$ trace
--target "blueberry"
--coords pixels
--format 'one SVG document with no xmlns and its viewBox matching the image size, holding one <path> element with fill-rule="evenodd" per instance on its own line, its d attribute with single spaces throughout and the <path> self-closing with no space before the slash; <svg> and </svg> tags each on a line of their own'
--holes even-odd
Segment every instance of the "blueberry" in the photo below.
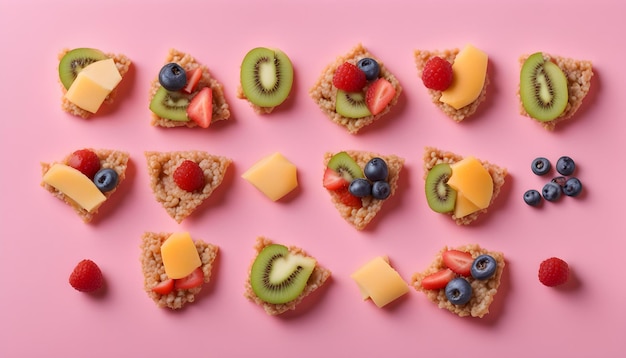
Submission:
<svg viewBox="0 0 626 358">
<path fill-rule="evenodd" d="M 487 280 L 495 274 L 497 266 L 497 261 L 490 255 L 484 254 L 477 257 L 473 262 L 470 272 L 472 277 L 478 280 Z"/>
<path fill-rule="evenodd" d="M 380 67 L 377 61 L 371 58 L 363 58 L 357 62 L 357 67 L 364 72 L 368 81 L 374 80 L 378 78 L 380 71 Z"/>
<path fill-rule="evenodd" d="M 186 71 L 179 65 L 175 63 L 168 63 L 161 68 L 159 75 L 159 81 L 162 86 L 167 90 L 172 92 L 181 90 L 186 86 L 187 80 Z"/>
<path fill-rule="evenodd" d="M 563 192 L 565 195 L 574 197 L 577 196 L 581 193 L 582 189 L 582 184 L 579 179 L 575 177 L 571 177 L 566 181 L 562 188 Z"/>
<path fill-rule="evenodd" d="M 372 194 L 372 184 L 366 179 L 362 178 L 358 178 L 351 181 L 349 185 L 349 192 L 353 195 L 357 197 L 364 197 L 368 196 Z"/>
<path fill-rule="evenodd" d="M 549 160 L 543 157 L 538 157 L 532 161 L 531 168 L 533 172 L 537 175 L 543 175 L 547 174 L 550 170 L 551 168 L 551 164 Z"/>
<path fill-rule="evenodd" d="M 102 192 L 107 192 L 113 190 L 117 186 L 118 182 L 118 173 L 114 170 L 110 168 L 103 168 L 96 173 L 94 177 L 94 182 L 97 188 Z"/>
<path fill-rule="evenodd" d="M 381 158 L 375 157 L 370 160 L 364 167 L 364 174 L 367 178 L 373 182 L 383 180 L 387 180 L 388 174 L 388 167 L 385 161 Z"/>
<path fill-rule="evenodd" d="M 391 189 L 389 183 L 386 181 L 375 181 L 372 185 L 372 196 L 376 199 L 380 200 L 384 200 L 388 198 L 389 197 L 391 193 Z"/>
<path fill-rule="evenodd" d="M 524 200 L 528 205 L 533 206 L 538 206 L 541 202 L 541 194 L 536 190 L 532 189 L 527 191 L 524 194 Z"/>
<path fill-rule="evenodd" d="M 472 295 L 472 287 L 466 279 L 459 277 L 457 277 L 448 282 L 445 288 L 445 294 L 448 300 L 453 304 L 458 305 L 462 305 L 468 303 Z"/>
<path fill-rule="evenodd" d="M 561 187 L 557 184 L 553 182 L 549 182 L 544 185 L 544 186 L 542 190 L 542 196 L 548 201 L 554 202 L 560 198 L 562 192 Z"/>
<path fill-rule="evenodd" d="M 566 156 L 561 156 L 557 161 L 556 166 L 556 170 L 562 175 L 567 176 L 573 174 L 573 173 L 575 169 L 575 162 L 570 157 Z"/>
</svg>

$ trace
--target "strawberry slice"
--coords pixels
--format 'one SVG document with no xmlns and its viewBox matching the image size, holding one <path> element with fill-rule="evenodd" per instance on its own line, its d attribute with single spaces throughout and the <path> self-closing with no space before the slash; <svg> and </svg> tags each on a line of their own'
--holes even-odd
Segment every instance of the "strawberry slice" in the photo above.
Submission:
<svg viewBox="0 0 626 358">
<path fill-rule="evenodd" d="M 194 96 L 187 108 L 187 117 L 197 123 L 200 127 L 204 128 L 208 128 L 211 122 L 212 114 L 212 89 L 209 87 L 205 87 L 200 90 L 196 96 Z"/>
<path fill-rule="evenodd" d="M 347 206 L 353 207 L 356 208 L 360 208 L 362 207 L 362 203 L 360 198 L 355 196 L 350 193 L 347 186 L 342 188 L 341 188 L 334 191 L 337 195 L 340 202 Z"/>
<path fill-rule="evenodd" d="M 447 268 L 434 273 L 427 276 L 423 278 L 421 282 L 421 286 L 425 289 L 432 290 L 444 288 L 448 282 L 452 280 L 456 275 L 451 269 Z"/>
<path fill-rule="evenodd" d="M 202 76 L 202 70 L 199 66 L 198 68 L 186 72 L 187 78 L 187 83 L 185 87 L 183 88 L 183 92 L 190 94 L 194 92 Z"/>
<path fill-rule="evenodd" d="M 201 286 L 203 284 L 204 278 L 202 269 L 198 266 L 192 273 L 187 276 L 183 278 L 174 280 L 174 288 L 178 290 L 185 289 L 189 289 Z"/>
<path fill-rule="evenodd" d="M 371 84 L 366 93 L 366 104 L 372 115 L 376 115 L 383 111 L 386 107 L 389 104 L 396 94 L 396 90 L 390 82 L 384 78 L 379 78 Z"/>
<path fill-rule="evenodd" d="M 172 292 L 174 288 L 174 280 L 172 279 L 168 279 L 166 280 L 161 282 L 154 287 L 153 286 L 152 291 L 158 294 L 165 295 L 166 295 Z"/>
<path fill-rule="evenodd" d="M 331 190 L 336 190 L 344 188 L 349 186 L 349 183 L 344 177 L 334 170 L 330 168 L 327 168 L 324 174 L 323 181 L 323 185 L 326 189 Z"/>
<path fill-rule="evenodd" d="M 457 250 L 448 250 L 442 253 L 442 257 L 444 264 L 454 272 L 460 275 L 465 276 L 470 276 L 471 267 L 474 260 L 470 253 Z"/>
</svg>

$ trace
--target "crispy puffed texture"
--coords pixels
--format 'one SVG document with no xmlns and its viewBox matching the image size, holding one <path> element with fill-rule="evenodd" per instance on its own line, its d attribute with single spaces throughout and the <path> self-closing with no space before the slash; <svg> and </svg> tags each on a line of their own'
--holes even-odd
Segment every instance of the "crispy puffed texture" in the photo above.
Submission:
<svg viewBox="0 0 626 358">
<path fill-rule="evenodd" d="M 384 200 L 375 199 L 370 196 L 361 198 L 362 205 L 361 208 L 357 208 L 345 205 L 339 200 L 339 196 L 332 190 L 328 190 L 331 197 L 331 201 L 339 212 L 342 218 L 352 225 L 358 230 L 363 230 L 374 218 L 382 208 L 385 201 L 390 199 L 395 193 L 398 187 L 398 182 L 405 160 L 397 155 L 383 155 L 373 152 L 347 150 L 346 153 L 352 157 L 362 170 L 372 158 L 378 157 L 382 158 L 387 164 L 389 173 L 388 180 L 391 190 L 390 196 Z M 335 153 L 326 152 L 324 156 L 324 165 L 323 169 L 326 170 L 329 161 Z"/>
<path fill-rule="evenodd" d="M 145 151 L 145 156 L 147 161 L 151 187 L 157 200 L 165 209 L 169 215 L 179 223 L 193 213 L 214 191 L 222 182 L 228 168 L 233 161 L 229 158 L 211 154 L 201 151 L 179 151 L 167 152 Z M 177 167 L 185 160 L 191 160 L 198 164 L 205 174 L 205 186 L 200 190 L 189 192 L 177 186 L 173 178 L 173 174 Z"/>
<path fill-rule="evenodd" d="M 118 175 L 118 184 L 114 189 L 103 193 L 107 200 L 109 199 L 125 179 L 129 160 L 129 155 L 127 152 L 108 149 L 101 149 L 85 148 L 94 152 L 100 160 L 101 168 L 110 168 L 115 170 Z M 99 208 L 89 212 L 83 208 L 63 193 L 52 186 L 42 181 L 40 185 L 58 198 L 70 205 L 85 223 L 91 222 L 98 212 Z M 41 162 L 42 176 L 55 164 L 59 163 L 67 165 L 72 154 L 68 154 L 62 161 L 47 163 Z"/>
<path fill-rule="evenodd" d="M 459 225 L 467 225 L 473 222 L 481 215 L 487 212 L 489 208 L 494 202 L 498 196 L 508 174 L 507 169 L 479 159 L 484 168 L 488 171 L 493 181 L 493 194 L 489 206 L 486 208 L 460 218 L 455 216 L 453 212 L 446 214 L 451 216 L 454 221 Z M 433 147 L 426 147 L 424 152 L 423 163 L 424 173 L 423 177 L 425 181 L 429 171 L 436 165 L 442 163 L 447 163 L 451 164 L 459 161 L 463 159 L 463 156 L 448 151 L 444 151 Z"/>
<path fill-rule="evenodd" d="M 343 56 L 338 56 L 335 61 L 326 66 L 314 86 L 310 89 L 309 94 L 325 115 L 335 123 L 346 128 L 350 134 L 357 134 L 361 129 L 384 117 L 398 101 L 402 91 L 402 87 L 397 79 L 387 68 L 384 63 L 373 56 L 362 44 L 358 44 Z M 346 61 L 355 65 L 361 59 L 366 57 L 376 59 L 380 67 L 380 73 L 379 78 L 384 78 L 390 82 L 396 91 L 396 94 L 384 110 L 378 114 L 356 119 L 343 117 L 335 111 L 336 104 L 337 88 L 331 83 L 335 72 L 338 67 Z M 362 92 L 366 93 L 368 87 L 367 85 Z"/>
<path fill-rule="evenodd" d="M 253 291 L 250 281 L 250 274 L 254 260 L 252 260 L 248 271 L 248 278 L 245 284 L 245 288 L 244 297 L 257 304 L 263 307 L 263 308 L 268 315 L 278 315 L 291 310 L 295 310 L 298 304 L 306 297 L 311 294 L 319 288 L 322 287 L 331 275 L 331 271 L 323 267 L 317 263 L 302 293 L 295 299 L 289 302 L 282 304 L 276 304 L 268 303 L 260 299 Z M 274 243 L 273 241 L 265 237 L 258 237 L 254 248 L 257 255 L 266 247 Z M 312 257 L 299 247 L 293 246 L 288 246 L 288 249 L 291 254 L 300 255 L 307 257 Z"/>
<path fill-rule="evenodd" d="M 560 123 L 574 116 L 574 115 L 582 104 L 583 100 L 589 92 L 593 75 L 592 61 L 580 60 L 542 53 L 545 60 L 554 62 L 564 73 L 567 80 L 568 94 L 568 103 L 563 113 L 558 117 L 550 121 L 544 122 L 539 122 L 546 130 L 553 130 Z M 524 116 L 531 117 L 524 108 L 521 99 L 518 84 L 517 94 L 519 101 L 519 112 Z M 520 70 L 530 54 L 526 54 L 519 58 Z"/>
<path fill-rule="evenodd" d="M 476 100 L 468 105 L 459 109 L 457 109 L 447 104 L 440 101 L 442 91 L 435 90 L 426 88 L 429 94 L 432 102 L 445 114 L 450 118 L 457 122 L 460 122 L 474 114 L 487 97 L 487 88 L 490 82 L 489 78 L 489 74 L 488 72 L 481 92 Z M 439 50 L 432 51 L 418 50 L 414 50 L 414 57 L 419 79 L 421 80 L 422 74 L 426 63 L 433 57 L 440 57 L 446 60 L 452 64 L 459 52 L 458 48 L 453 49 Z"/>
<path fill-rule="evenodd" d="M 211 123 L 229 119 L 230 115 L 229 105 L 226 101 L 222 84 L 212 77 L 207 67 L 201 63 L 197 62 L 195 58 L 188 54 L 174 49 L 170 49 L 164 63 L 177 63 L 186 71 L 191 71 L 201 67 L 202 71 L 202 76 L 194 93 L 196 94 L 205 87 L 210 87 L 212 92 L 212 114 Z M 186 121 L 175 121 L 160 117 L 154 113 L 152 113 L 151 125 L 161 127 L 197 127 L 196 122 L 192 120 Z M 150 102 L 161 86 L 157 76 L 152 82 L 149 95 Z"/>
<path fill-rule="evenodd" d="M 144 277 L 144 290 L 153 301 L 160 307 L 167 307 L 174 310 L 181 309 L 188 303 L 194 302 L 196 297 L 202 289 L 202 286 L 189 289 L 179 290 L 174 290 L 170 293 L 166 295 L 156 293 L 152 289 L 161 282 L 168 279 L 163 263 L 161 253 L 161 246 L 169 237 L 173 233 L 164 233 L 144 232 L 140 246 L 141 252 L 141 256 L 140 260 Z M 201 260 L 201 266 L 204 278 L 204 284 L 210 282 L 214 262 L 219 251 L 218 246 L 195 239 L 194 243 Z"/>
<path fill-rule="evenodd" d="M 465 305 L 457 305 L 450 303 L 446 297 L 444 288 L 435 290 L 424 289 L 421 285 L 422 280 L 427 276 L 446 268 L 442 258 L 442 253 L 450 249 L 446 246 L 437 254 L 433 262 L 424 271 L 416 273 L 412 276 L 411 284 L 416 290 L 424 293 L 430 301 L 438 305 L 439 308 L 446 309 L 462 317 L 469 316 L 482 318 L 485 315 L 489 313 L 489 308 L 499 288 L 505 264 L 504 256 L 501 252 L 489 251 L 475 244 L 471 244 L 455 248 L 457 250 L 470 253 L 474 259 L 483 254 L 491 255 L 497 261 L 497 266 L 496 273 L 490 278 L 486 280 L 477 280 L 470 276 L 466 278 L 472 288 L 472 297 Z"/>
</svg>

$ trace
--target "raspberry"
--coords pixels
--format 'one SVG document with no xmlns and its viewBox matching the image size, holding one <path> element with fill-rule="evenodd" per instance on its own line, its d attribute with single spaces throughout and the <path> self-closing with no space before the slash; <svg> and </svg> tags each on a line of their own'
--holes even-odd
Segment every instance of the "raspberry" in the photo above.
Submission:
<svg viewBox="0 0 626 358">
<path fill-rule="evenodd" d="M 538 277 L 541 283 L 545 285 L 550 287 L 557 286 L 563 284 L 568 280 L 569 274 L 569 269 L 568 264 L 564 261 L 555 257 L 545 260 L 541 263 L 539 268 Z"/>
<path fill-rule="evenodd" d="M 336 70 L 333 77 L 333 85 L 337 88 L 349 92 L 357 92 L 362 90 L 367 83 L 367 81 L 365 73 L 355 65 L 347 62 L 339 66 Z"/>
<path fill-rule="evenodd" d="M 97 172 L 98 172 L 101 166 L 99 157 L 92 150 L 86 149 L 82 149 L 74 152 L 72 154 L 69 158 L 67 164 L 71 167 L 78 170 L 88 177 L 92 180 Z"/>
<path fill-rule="evenodd" d="M 446 90 L 452 82 L 453 77 L 452 66 L 448 61 L 440 57 L 433 57 L 426 62 L 422 75 L 422 79 L 425 86 L 430 89 L 441 91 Z"/>
<path fill-rule="evenodd" d="M 174 180 L 179 187 L 184 190 L 191 192 L 203 188 L 205 184 L 205 179 L 203 171 L 198 164 L 190 160 L 186 160 L 181 163 L 181 165 L 174 171 L 173 176 Z"/>
<path fill-rule="evenodd" d="M 91 260 L 87 259 L 80 261 L 74 269 L 69 278 L 70 285 L 80 292 L 92 292 L 101 288 L 103 284 L 103 278 L 102 273 L 98 266 Z"/>
</svg>

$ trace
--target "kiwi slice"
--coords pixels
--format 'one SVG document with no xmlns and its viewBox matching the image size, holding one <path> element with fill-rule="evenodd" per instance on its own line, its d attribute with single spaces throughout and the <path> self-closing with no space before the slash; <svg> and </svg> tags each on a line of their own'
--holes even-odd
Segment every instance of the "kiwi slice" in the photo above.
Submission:
<svg viewBox="0 0 626 358">
<path fill-rule="evenodd" d="M 303 291 L 316 265 L 316 260 L 312 258 L 301 255 L 290 253 L 286 246 L 278 244 L 272 244 L 265 247 L 258 255 L 252 265 L 250 275 L 250 280 L 251 286 L 256 295 L 262 300 L 268 303 L 277 304 L 281 304 L 289 302 L 297 298 Z"/>
<path fill-rule="evenodd" d="M 59 78 L 65 89 L 68 89 L 74 81 L 80 71 L 87 66 L 97 61 L 103 60 L 108 58 L 104 53 L 96 49 L 88 48 L 77 48 L 66 53 L 61 59 L 59 65 Z"/>
<path fill-rule="evenodd" d="M 361 168 L 347 152 L 343 151 L 333 155 L 328 162 L 327 167 L 333 170 L 341 175 L 349 182 L 355 179 L 360 178 L 364 178 L 364 174 Z"/>
<path fill-rule="evenodd" d="M 361 118 L 366 117 L 372 115 L 368 108 L 365 102 L 365 98 L 364 93 L 360 92 L 346 92 L 342 90 L 337 90 L 336 102 L 336 106 L 335 111 L 342 116 L 348 118 Z"/>
<path fill-rule="evenodd" d="M 452 170 L 449 164 L 445 163 L 441 163 L 436 165 L 428 172 L 425 185 L 426 198 L 429 206 L 434 212 L 445 213 L 453 211 L 455 207 L 457 192 L 446 183 L 452 174 Z"/>
<path fill-rule="evenodd" d="M 281 50 L 258 47 L 248 52 L 244 58 L 241 66 L 240 77 L 242 89 L 245 96 L 249 101 L 258 106 L 263 107 L 273 107 L 282 103 L 288 96 L 291 90 L 293 82 L 293 68 L 290 59 Z"/>
<path fill-rule="evenodd" d="M 543 122 L 550 121 L 556 118 L 563 113 L 568 102 L 568 89 L 566 76 L 560 68 L 555 63 L 545 60 L 542 53 L 540 52 L 529 56 L 522 66 L 520 77 L 520 97 L 524 108 L 531 117 Z"/>
<path fill-rule="evenodd" d="M 160 117 L 163 118 L 175 121 L 189 121 L 187 114 L 187 108 L 191 100 L 191 96 L 180 91 L 173 92 L 167 91 L 164 87 L 159 87 L 152 99 L 149 107 L 151 111 Z"/>
</svg>

